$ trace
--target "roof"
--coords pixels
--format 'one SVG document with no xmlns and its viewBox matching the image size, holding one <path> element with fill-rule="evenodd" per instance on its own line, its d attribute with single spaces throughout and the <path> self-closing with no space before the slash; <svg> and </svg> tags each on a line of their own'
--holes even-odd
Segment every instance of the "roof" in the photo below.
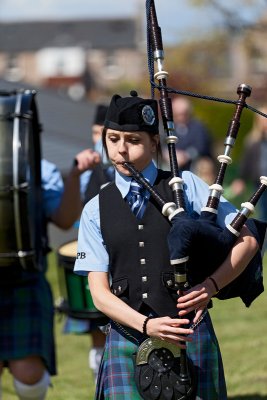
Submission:
<svg viewBox="0 0 267 400">
<path fill-rule="evenodd" d="M 0 27 L 0 52 L 9 52 L 35 51 L 47 47 L 57 47 L 80 46 L 86 49 L 107 49 L 136 48 L 137 46 L 135 19 L 121 18 L 119 19 L 74 20 L 48 21 L 8 22 L 1 22 Z"/>
</svg>

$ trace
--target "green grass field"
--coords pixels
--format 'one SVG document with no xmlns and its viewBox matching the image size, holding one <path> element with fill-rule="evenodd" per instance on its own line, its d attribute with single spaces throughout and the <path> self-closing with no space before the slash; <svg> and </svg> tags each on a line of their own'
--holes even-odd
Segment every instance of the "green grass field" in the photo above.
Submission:
<svg viewBox="0 0 267 400">
<path fill-rule="evenodd" d="M 233 299 L 226 301 L 215 300 L 211 314 L 221 349 L 224 363 L 228 392 L 228 398 L 232 400 L 267 400 L 267 297 L 267 293 L 265 292 L 257 298 L 249 308 L 245 307 L 240 299 Z M 267 277 L 265 272 L 265 287 L 267 287 Z M 267 259 L 265 255 L 265 269 L 266 271 Z"/>
<path fill-rule="evenodd" d="M 215 300 L 211 313 L 221 348 L 223 357 L 227 382 L 229 400 L 267 400 L 267 290 L 254 302 L 250 308 L 246 308 L 239 299 L 224 301 Z M 90 347 L 90 335 L 62 335 L 62 329 L 63 319 L 56 315 L 55 323 L 58 365 L 58 375 L 52 378 L 53 387 L 49 391 L 47 400 L 92 400 L 94 396 L 94 387 L 93 378 L 88 366 L 88 351 Z M 3 396 L 2 400 L 16 400 L 10 375 L 6 369 L 2 379 Z M 50 259 L 48 278 L 51 283 L 55 299 L 59 294 L 56 262 L 53 254 Z M 267 288 L 267 276 L 265 272 L 265 285 Z M 265 255 L 265 270 L 267 267 L 267 259 Z"/>
</svg>

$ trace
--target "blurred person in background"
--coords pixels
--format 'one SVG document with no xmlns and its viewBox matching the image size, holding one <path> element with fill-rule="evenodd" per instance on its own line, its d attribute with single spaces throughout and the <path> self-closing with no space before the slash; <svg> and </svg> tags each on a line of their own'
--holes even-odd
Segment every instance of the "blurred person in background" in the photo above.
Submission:
<svg viewBox="0 0 267 400">
<path fill-rule="evenodd" d="M 216 165 L 213 159 L 209 157 L 204 156 L 199 158 L 193 163 L 191 168 L 192 172 L 205 181 L 208 185 L 212 185 L 214 183 L 216 176 L 217 171 L 216 169 Z"/>
<path fill-rule="evenodd" d="M 204 124 L 193 116 L 193 110 L 191 102 L 186 97 L 176 97 L 172 99 L 173 117 L 176 133 L 178 140 L 176 144 L 176 151 L 178 164 L 181 171 L 186 170 L 190 170 L 194 161 L 201 157 L 208 157 L 212 158 L 212 146 L 210 133 Z M 168 160 L 168 156 L 165 150 L 164 154 L 164 158 Z"/>
<path fill-rule="evenodd" d="M 260 176 L 267 176 L 267 119 L 259 114 L 256 114 L 255 116 L 253 125 L 251 131 L 248 133 L 239 165 L 239 177 L 232 182 L 231 187 L 231 192 L 236 196 L 244 193 L 248 184 L 252 184 L 254 189 L 258 188 Z M 267 221 L 267 192 L 265 191 L 261 197 L 258 204 L 259 214 L 259 218 L 264 221 Z M 263 113 L 267 114 L 267 104 L 260 109 Z"/>
</svg>

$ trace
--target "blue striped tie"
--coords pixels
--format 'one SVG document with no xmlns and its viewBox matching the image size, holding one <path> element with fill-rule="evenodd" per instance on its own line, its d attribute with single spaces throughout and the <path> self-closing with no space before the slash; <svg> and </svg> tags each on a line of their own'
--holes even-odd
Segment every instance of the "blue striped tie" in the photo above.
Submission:
<svg viewBox="0 0 267 400">
<path fill-rule="evenodd" d="M 146 198 L 145 197 L 145 189 L 139 185 L 136 181 L 132 180 L 130 185 L 130 189 L 129 193 L 127 197 L 130 207 L 135 216 L 140 219 L 143 215 L 145 210 L 146 205 L 145 202 Z"/>
</svg>

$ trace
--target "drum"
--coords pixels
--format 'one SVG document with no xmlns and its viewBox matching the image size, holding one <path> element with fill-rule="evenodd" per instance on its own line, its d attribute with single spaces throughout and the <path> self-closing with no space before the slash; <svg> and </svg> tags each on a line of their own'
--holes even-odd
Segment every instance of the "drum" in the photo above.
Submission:
<svg viewBox="0 0 267 400">
<path fill-rule="evenodd" d="M 35 92 L 30 90 L 23 90 L 10 92 L 0 92 L 0 221 L 0 267 L 20 266 L 26 269 L 42 269 L 42 211 L 40 206 L 42 201 L 41 196 L 41 162 L 40 139 L 40 126 L 38 121 L 37 108 L 35 101 Z"/>
<path fill-rule="evenodd" d="M 73 318 L 84 319 L 107 319 L 102 313 L 98 311 L 94 305 L 89 288 L 87 276 L 81 276 L 74 274 L 73 269 L 77 252 L 77 241 L 73 241 L 62 245 L 57 251 L 58 267 L 59 286 L 61 297 L 60 303 L 57 307 L 57 310 L 66 314 Z"/>
</svg>

